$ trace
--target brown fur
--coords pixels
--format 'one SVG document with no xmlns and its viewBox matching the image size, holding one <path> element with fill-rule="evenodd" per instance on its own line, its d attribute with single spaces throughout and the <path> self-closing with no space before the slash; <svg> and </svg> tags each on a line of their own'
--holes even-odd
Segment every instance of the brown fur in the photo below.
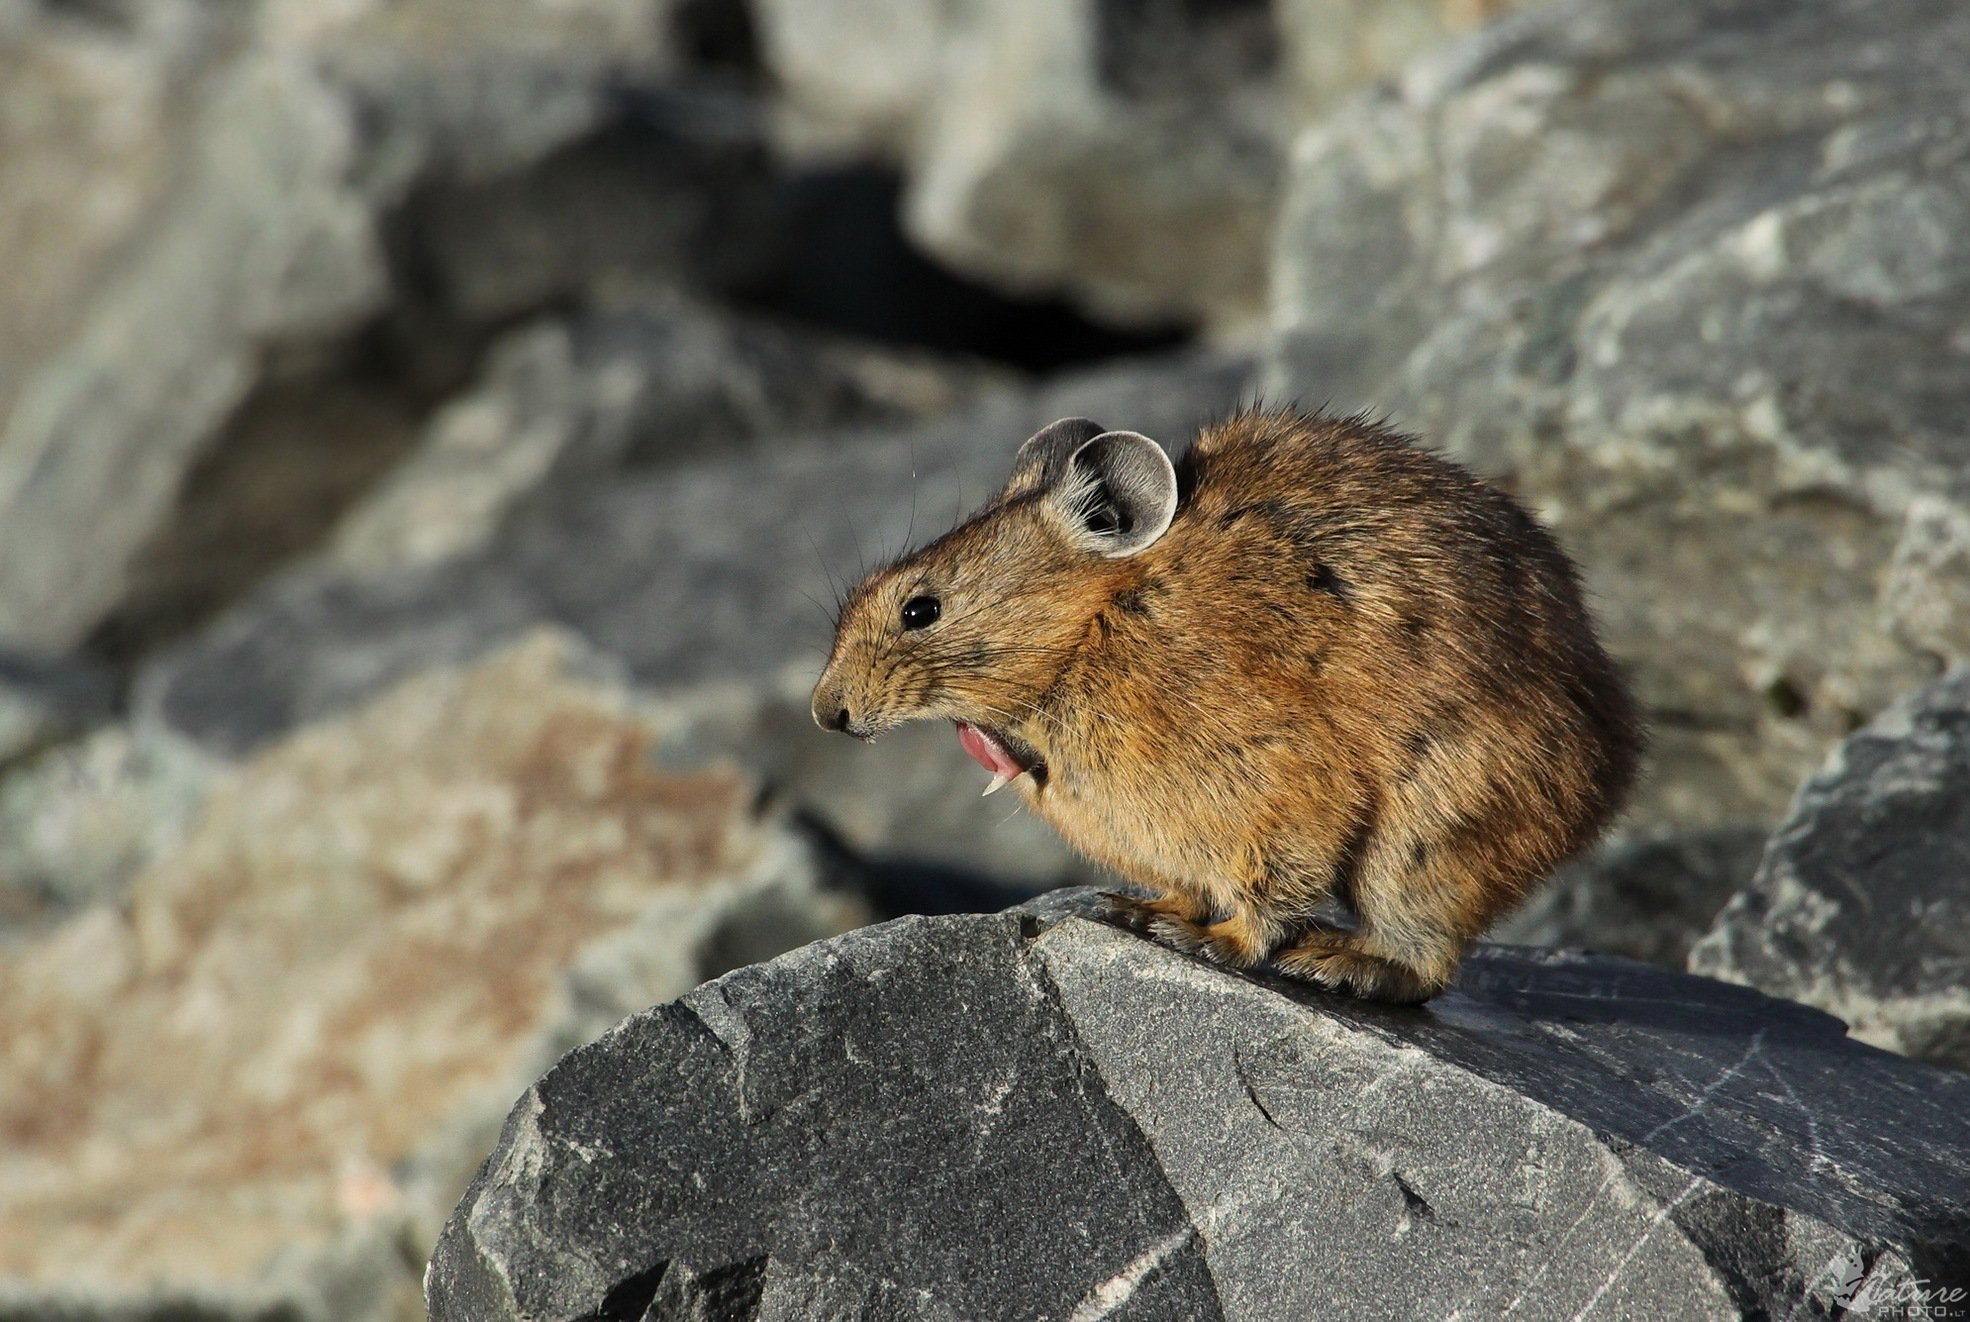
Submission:
<svg viewBox="0 0 1970 1322">
<path fill-rule="evenodd" d="M 1163 537 L 1133 556 L 1106 560 L 1073 543 L 1062 512 L 1027 473 L 955 531 L 871 576 L 852 592 L 814 702 L 818 721 L 870 737 L 904 720 L 942 716 L 990 727 L 1037 762 L 1015 782 L 1025 801 L 1080 851 L 1156 893 L 1148 902 L 1116 898 L 1124 914 L 1169 943 L 1243 968 L 1270 960 L 1283 971 L 1376 1000 L 1423 1001 L 1449 984 L 1466 945 L 1605 828 L 1632 781 L 1643 739 L 1620 673 L 1596 640 L 1571 561 L 1520 505 L 1459 467 L 1366 420 L 1251 411 L 1205 430 L 1177 465 L 1178 512 Z M 942 602 L 936 626 L 901 631 L 900 604 L 925 593 Z M 1314 908 L 1332 896 L 1359 915 L 1354 929 L 1319 924 Z"/>
</svg>

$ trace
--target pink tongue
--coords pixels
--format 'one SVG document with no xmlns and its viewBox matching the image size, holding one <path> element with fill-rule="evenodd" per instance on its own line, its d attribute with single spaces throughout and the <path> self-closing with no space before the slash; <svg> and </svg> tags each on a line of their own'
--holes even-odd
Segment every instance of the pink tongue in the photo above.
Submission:
<svg viewBox="0 0 1970 1322">
<path fill-rule="evenodd" d="M 961 746 L 978 763 L 996 776 L 1016 777 L 1024 770 L 995 738 L 968 722 L 958 721 L 956 727 Z"/>
</svg>

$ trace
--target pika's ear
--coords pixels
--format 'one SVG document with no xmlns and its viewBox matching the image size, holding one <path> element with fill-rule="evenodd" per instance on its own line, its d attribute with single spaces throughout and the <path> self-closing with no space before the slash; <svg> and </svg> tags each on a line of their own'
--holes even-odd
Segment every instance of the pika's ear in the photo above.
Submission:
<svg viewBox="0 0 1970 1322">
<path fill-rule="evenodd" d="M 1067 461 L 1067 473 L 1051 495 L 1071 521 L 1087 547 L 1110 559 L 1135 555 L 1161 538 L 1172 522 L 1178 502 L 1177 481 L 1173 463 L 1161 446 L 1146 436 L 1128 431 L 1111 431 L 1098 434 L 1078 447 Z"/>
<path fill-rule="evenodd" d="M 1084 418 L 1065 418 L 1053 422 L 1028 439 L 1020 448 L 1004 490 L 1005 495 L 1017 495 L 1051 486 L 1065 473 L 1069 460 L 1079 448 L 1103 432 L 1101 425 Z"/>
</svg>

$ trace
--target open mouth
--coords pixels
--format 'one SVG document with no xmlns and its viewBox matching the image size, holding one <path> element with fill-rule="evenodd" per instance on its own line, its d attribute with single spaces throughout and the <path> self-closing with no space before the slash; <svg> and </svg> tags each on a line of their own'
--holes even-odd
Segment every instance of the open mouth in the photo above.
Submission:
<svg viewBox="0 0 1970 1322">
<path fill-rule="evenodd" d="M 1044 766 L 1035 751 L 1021 741 L 995 730 L 965 721 L 955 721 L 960 747 L 991 774 L 992 779 L 983 792 L 987 797 L 1030 770 L 1036 773 L 1036 779 L 1044 775 Z"/>
</svg>

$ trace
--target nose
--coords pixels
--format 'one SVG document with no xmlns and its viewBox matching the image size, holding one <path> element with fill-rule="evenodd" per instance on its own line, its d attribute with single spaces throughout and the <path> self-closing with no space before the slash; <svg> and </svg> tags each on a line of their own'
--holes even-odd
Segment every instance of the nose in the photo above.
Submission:
<svg viewBox="0 0 1970 1322">
<path fill-rule="evenodd" d="M 853 719 L 846 696 L 838 685 L 831 681 L 832 677 L 824 675 L 813 691 L 811 702 L 811 712 L 814 720 L 819 727 L 825 730 L 849 732 Z"/>
<path fill-rule="evenodd" d="M 841 732 L 863 740 L 872 736 L 873 729 L 867 708 L 857 711 L 843 685 L 830 673 L 823 676 L 812 693 L 811 712 L 816 724 L 825 730 Z"/>
<path fill-rule="evenodd" d="M 813 703 L 812 712 L 815 721 L 822 729 L 842 732 L 861 739 L 868 739 L 873 731 L 866 713 L 857 716 L 842 698 L 828 695 L 817 695 Z"/>
</svg>

